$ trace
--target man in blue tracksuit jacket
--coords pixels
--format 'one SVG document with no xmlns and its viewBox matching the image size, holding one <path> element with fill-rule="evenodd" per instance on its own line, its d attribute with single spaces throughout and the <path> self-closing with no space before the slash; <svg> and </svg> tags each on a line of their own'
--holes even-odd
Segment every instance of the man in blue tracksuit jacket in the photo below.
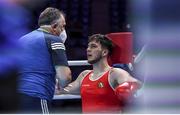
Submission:
<svg viewBox="0 0 180 115">
<path fill-rule="evenodd" d="M 67 37 L 65 29 L 66 24 L 65 20 L 64 13 L 55 8 L 51 7 L 47 8 L 40 14 L 38 22 L 40 28 L 31 32 L 24 36 L 19 39 L 19 42 L 22 46 L 21 58 L 19 62 L 21 66 L 20 69 L 18 83 L 18 91 L 20 95 L 19 100 L 19 113 L 42 113 L 49 114 L 49 109 L 50 103 L 53 97 L 55 89 L 56 79 L 59 81 L 60 87 L 64 87 L 71 79 L 71 72 L 68 66 L 67 58 L 66 56 L 64 43 Z"/>
</svg>

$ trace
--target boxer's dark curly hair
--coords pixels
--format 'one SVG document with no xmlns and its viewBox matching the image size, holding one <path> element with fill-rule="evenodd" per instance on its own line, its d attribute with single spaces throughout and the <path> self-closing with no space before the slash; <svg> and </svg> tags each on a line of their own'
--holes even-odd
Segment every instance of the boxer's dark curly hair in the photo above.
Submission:
<svg viewBox="0 0 180 115">
<path fill-rule="evenodd" d="M 106 35 L 99 34 L 95 34 L 91 36 L 90 36 L 88 40 L 88 43 L 95 40 L 95 41 L 100 43 L 102 46 L 103 47 L 108 49 L 109 53 L 110 56 L 112 54 L 112 50 L 114 46 L 111 40 L 109 39 L 108 38 Z"/>
</svg>

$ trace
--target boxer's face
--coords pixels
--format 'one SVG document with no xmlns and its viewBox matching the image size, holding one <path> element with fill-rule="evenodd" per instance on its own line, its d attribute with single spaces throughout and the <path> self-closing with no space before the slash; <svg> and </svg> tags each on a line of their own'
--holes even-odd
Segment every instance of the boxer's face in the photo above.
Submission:
<svg viewBox="0 0 180 115">
<path fill-rule="evenodd" d="M 87 51 L 87 55 L 88 63 L 93 64 L 97 62 L 102 58 L 102 54 L 103 50 L 100 43 L 95 41 L 95 40 L 88 43 Z"/>
</svg>

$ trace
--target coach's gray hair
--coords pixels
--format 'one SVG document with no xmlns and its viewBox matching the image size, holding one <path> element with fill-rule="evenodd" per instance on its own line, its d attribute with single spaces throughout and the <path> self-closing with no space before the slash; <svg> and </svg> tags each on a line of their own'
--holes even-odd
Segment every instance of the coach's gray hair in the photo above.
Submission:
<svg viewBox="0 0 180 115">
<path fill-rule="evenodd" d="M 60 19 L 63 14 L 64 17 L 64 13 L 56 8 L 49 7 L 47 8 L 41 13 L 39 17 L 38 24 L 39 26 L 48 25 L 54 24 L 56 21 Z"/>
</svg>

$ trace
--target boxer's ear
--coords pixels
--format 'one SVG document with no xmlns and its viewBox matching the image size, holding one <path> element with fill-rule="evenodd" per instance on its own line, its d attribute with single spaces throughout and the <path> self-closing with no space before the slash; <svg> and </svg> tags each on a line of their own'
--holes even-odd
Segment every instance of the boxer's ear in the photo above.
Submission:
<svg viewBox="0 0 180 115">
<path fill-rule="evenodd" d="M 108 50 L 103 50 L 102 55 L 103 56 L 109 55 L 108 54 Z"/>
</svg>

